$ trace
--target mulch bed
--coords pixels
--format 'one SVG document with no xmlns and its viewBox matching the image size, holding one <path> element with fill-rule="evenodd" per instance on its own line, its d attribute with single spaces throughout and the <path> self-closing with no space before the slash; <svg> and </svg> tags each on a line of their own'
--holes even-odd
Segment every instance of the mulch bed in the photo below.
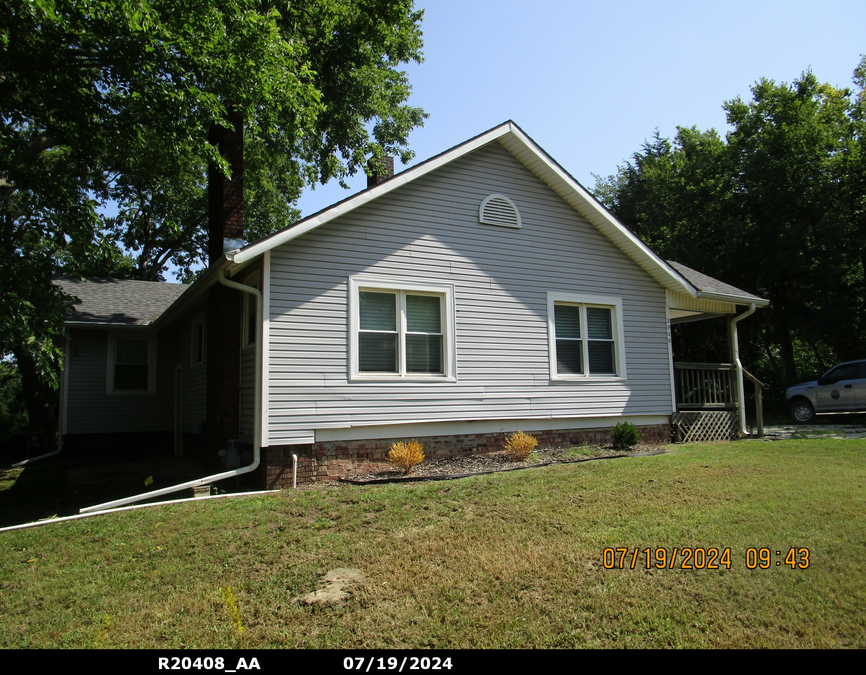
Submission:
<svg viewBox="0 0 866 675">
<path fill-rule="evenodd" d="M 606 459 L 665 454 L 658 446 L 639 445 L 626 452 L 618 451 L 609 446 L 589 448 L 583 448 L 580 455 L 576 456 L 567 449 L 543 449 L 534 451 L 527 461 L 516 461 L 505 451 L 496 453 L 434 459 L 428 459 L 413 468 L 408 477 L 399 470 L 388 467 L 378 471 L 354 473 L 341 479 L 340 482 L 355 484 L 372 484 L 434 480 L 447 480 L 470 476 L 506 471 L 519 470 L 562 463 L 572 463 Z"/>
</svg>

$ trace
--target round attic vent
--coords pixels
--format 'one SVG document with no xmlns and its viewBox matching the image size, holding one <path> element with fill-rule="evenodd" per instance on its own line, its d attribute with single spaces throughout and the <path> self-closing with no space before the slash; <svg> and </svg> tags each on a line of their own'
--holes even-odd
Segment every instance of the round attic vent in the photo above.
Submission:
<svg viewBox="0 0 866 675">
<path fill-rule="evenodd" d="M 479 212 L 479 219 L 481 223 L 500 226 L 518 228 L 522 227 L 519 211 L 513 202 L 506 196 L 499 194 L 491 194 L 483 200 Z"/>
</svg>

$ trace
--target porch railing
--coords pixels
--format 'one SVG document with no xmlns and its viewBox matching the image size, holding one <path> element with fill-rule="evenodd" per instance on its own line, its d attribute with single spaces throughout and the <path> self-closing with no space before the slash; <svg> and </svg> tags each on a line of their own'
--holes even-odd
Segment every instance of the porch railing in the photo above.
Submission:
<svg viewBox="0 0 866 675">
<path fill-rule="evenodd" d="M 679 362 L 675 364 L 675 382 L 677 410 L 736 410 L 736 368 L 733 364 L 719 363 L 689 363 Z"/>
<path fill-rule="evenodd" d="M 737 411 L 737 403 L 736 366 L 728 363 L 694 363 L 676 362 L 675 367 L 675 382 L 677 411 L 703 411 L 720 410 Z M 752 382 L 755 388 L 756 436 L 763 436 L 762 383 L 749 372 L 743 368 L 744 377 Z"/>
</svg>

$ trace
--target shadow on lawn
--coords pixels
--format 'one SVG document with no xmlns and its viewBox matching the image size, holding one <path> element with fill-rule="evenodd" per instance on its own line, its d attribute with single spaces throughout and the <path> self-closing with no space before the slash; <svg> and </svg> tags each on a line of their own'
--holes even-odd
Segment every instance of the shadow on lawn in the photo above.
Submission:
<svg viewBox="0 0 866 675">
<path fill-rule="evenodd" d="M 80 508 L 171 486 L 215 473 L 213 467 L 207 468 L 193 462 L 173 457 L 157 456 L 120 461 L 74 459 L 63 454 L 12 470 L 7 463 L 0 471 L 0 527 L 22 524 L 46 518 L 76 515 Z M 245 481 L 230 479 L 219 484 L 221 491 L 231 492 L 250 488 L 249 477 Z M 156 498 L 150 501 L 162 501 L 191 497 L 193 490 L 189 489 Z M 144 483 L 152 476 L 153 482 L 148 485 Z"/>
</svg>

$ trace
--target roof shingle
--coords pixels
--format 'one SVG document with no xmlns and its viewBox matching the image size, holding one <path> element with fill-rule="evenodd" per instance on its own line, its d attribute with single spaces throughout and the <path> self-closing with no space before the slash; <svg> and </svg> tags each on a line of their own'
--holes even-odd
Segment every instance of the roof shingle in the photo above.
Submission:
<svg viewBox="0 0 866 675">
<path fill-rule="evenodd" d="M 82 280 L 76 277 L 60 276 L 53 280 L 65 293 L 77 298 L 70 304 L 66 319 L 67 323 L 102 324 L 133 326 L 145 326 L 150 324 L 164 312 L 189 286 L 185 284 L 174 284 L 159 282 L 114 279 L 93 277 Z"/>
</svg>

